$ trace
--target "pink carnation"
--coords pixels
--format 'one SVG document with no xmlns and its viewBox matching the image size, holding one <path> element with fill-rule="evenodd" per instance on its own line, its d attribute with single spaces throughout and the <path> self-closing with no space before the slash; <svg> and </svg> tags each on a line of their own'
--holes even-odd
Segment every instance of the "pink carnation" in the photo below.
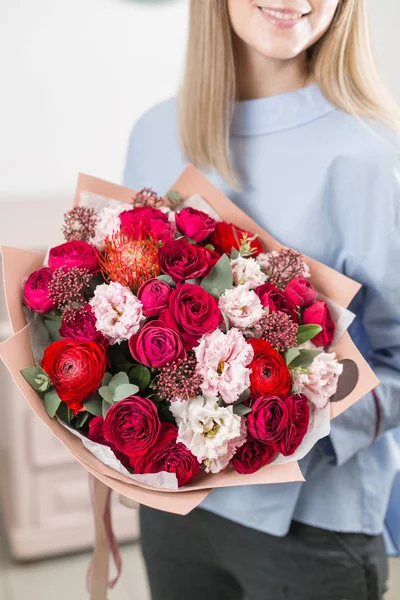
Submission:
<svg viewBox="0 0 400 600">
<path fill-rule="evenodd" d="M 202 392 L 206 395 L 220 395 L 226 403 L 233 404 L 250 385 L 250 371 L 247 367 L 253 358 L 254 352 L 239 330 L 234 328 L 229 330 L 227 334 L 217 330 L 210 334 L 203 336 L 199 344 L 194 350 L 197 360 L 197 372 L 203 379 L 201 386 Z"/>
</svg>

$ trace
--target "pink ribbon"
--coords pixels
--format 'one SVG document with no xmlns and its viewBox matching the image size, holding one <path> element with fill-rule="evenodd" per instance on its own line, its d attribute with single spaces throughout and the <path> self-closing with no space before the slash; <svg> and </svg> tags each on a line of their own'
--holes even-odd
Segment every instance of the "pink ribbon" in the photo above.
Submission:
<svg viewBox="0 0 400 600">
<path fill-rule="evenodd" d="M 90 600 L 107 600 L 107 591 L 114 588 L 120 577 L 122 569 L 122 563 L 117 540 L 113 532 L 112 526 L 111 509 L 111 498 L 112 490 L 95 477 L 93 475 L 89 475 L 90 494 L 94 517 L 95 534 L 93 558 L 88 568 L 87 575 L 87 589 L 90 595 Z M 109 562 L 110 550 L 117 570 L 117 574 L 114 579 L 109 581 Z"/>
</svg>

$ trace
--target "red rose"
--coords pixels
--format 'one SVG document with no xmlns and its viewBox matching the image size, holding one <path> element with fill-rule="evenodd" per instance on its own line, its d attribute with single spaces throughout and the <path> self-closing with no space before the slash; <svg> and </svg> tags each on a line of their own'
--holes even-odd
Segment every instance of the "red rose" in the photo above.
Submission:
<svg viewBox="0 0 400 600">
<path fill-rule="evenodd" d="M 179 213 L 176 213 L 176 221 L 177 229 L 185 236 L 197 242 L 203 241 L 215 231 L 216 222 L 212 217 L 201 211 L 190 207 L 182 209 Z"/>
<path fill-rule="evenodd" d="M 281 291 L 272 283 L 265 283 L 254 289 L 255 292 L 260 299 L 264 308 L 269 308 L 271 312 L 283 312 L 289 315 L 295 323 L 299 323 L 298 309 L 296 305 L 285 293 Z"/>
<path fill-rule="evenodd" d="M 172 235 L 171 230 L 171 225 L 169 221 L 168 215 L 157 209 L 150 207 L 136 207 L 131 210 L 125 211 L 120 215 L 121 231 L 124 233 L 137 239 L 142 236 L 150 236 L 156 240 L 163 241 L 170 239 Z"/>
<path fill-rule="evenodd" d="M 285 289 L 285 293 L 287 297 L 299 307 L 307 306 L 315 301 L 317 294 L 316 290 L 306 278 L 302 277 L 296 277 L 290 281 L 287 285 Z"/>
<path fill-rule="evenodd" d="M 170 275 L 175 282 L 182 282 L 186 280 L 204 276 L 212 267 L 215 263 L 215 254 L 201 247 L 189 243 L 184 238 L 177 240 L 170 240 L 164 243 L 158 252 L 158 256 L 161 269 L 165 274 Z"/>
<path fill-rule="evenodd" d="M 162 472 L 175 473 L 178 481 L 178 486 L 181 487 L 187 484 L 195 478 L 199 472 L 200 466 L 199 462 L 189 450 L 181 443 L 177 443 L 178 428 L 169 423 L 162 423 L 160 433 L 158 438 L 154 445 L 145 453 L 140 455 L 132 456 L 131 461 L 135 473 L 140 474 L 157 473 Z"/>
<path fill-rule="evenodd" d="M 322 331 L 312 339 L 313 344 L 320 347 L 326 347 L 331 345 L 334 337 L 336 327 L 326 302 L 321 300 L 316 302 L 304 310 L 303 315 L 303 324 L 313 324 L 322 326 Z"/>
<path fill-rule="evenodd" d="M 203 335 L 214 331 L 222 321 L 222 315 L 216 299 L 199 286 L 191 284 L 178 284 L 176 289 L 172 291 L 170 299 L 170 307 L 161 314 L 160 319 L 166 322 L 168 326 L 177 331 L 183 341 L 184 347 L 188 350 L 192 349 L 198 342 Z"/>
<path fill-rule="evenodd" d="M 151 400 L 137 396 L 132 396 L 111 406 L 107 413 L 104 424 L 104 432 L 106 439 L 110 442 L 120 451 L 125 454 L 130 456 L 136 453 L 146 452 L 155 442 L 159 434 L 161 425 L 156 406 Z"/>
<path fill-rule="evenodd" d="M 274 395 L 284 398 L 288 395 L 291 387 L 291 377 L 290 372 L 282 356 L 267 342 L 261 339 L 252 338 L 248 340 L 254 351 L 254 357 L 249 366 L 251 370 L 250 379 L 250 389 L 252 398 L 257 398 L 261 396 Z"/>
<path fill-rule="evenodd" d="M 36 312 L 41 313 L 45 313 L 49 312 L 55 308 L 55 304 L 49 295 L 49 285 L 52 280 L 54 270 L 44 267 L 32 273 L 28 278 L 24 286 L 24 301 L 27 307 Z"/>
<path fill-rule="evenodd" d="M 263 443 L 249 435 L 244 445 L 239 448 L 231 462 L 232 465 L 239 474 L 250 474 L 256 472 L 262 467 L 272 462 L 276 454 L 276 450 L 272 445 Z"/>
<path fill-rule="evenodd" d="M 61 340 L 50 344 L 46 349 L 41 364 L 42 369 L 47 373 L 58 395 L 75 414 L 85 409 L 82 403 L 97 391 L 101 384 L 106 368 L 106 352 L 104 347 L 94 342 L 80 342 L 73 340 Z"/>
<path fill-rule="evenodd" d="M 289 425 L 286 429 L 284 435 L 279 442 L 277 446 L 278 450 L 285 456 L 289 456 L 293 454 L 301 444 L 308 429 L 310 418 L 310 414 L 308 398 L 303 394 L 288 396 L 284 401 L 288 409 L 289 421 Z"/>
<path fill-rule="evenodd" d="M 129 341 L 129 347 L 132 357 L 138 362 L 150 367 L 159 369 L 173 362 L 180 362 L 185 359 L 186 353 L 180 337 L 176 331 L 168 327 L 164 321 L 156 320 L 148 323 L 143 327 L 138 335 L 133 335 Z"/>
<path fill-rule="evenodd" d="M 128 471 L 132 471 L 131 463 L 129 457 L 125 455 L 121 452 L 116 449 L 105 437 L 104 432 L 104 421 L 103 417 L 99 416 L 92 419 L 89 424 L 89 429 L 88 436 L 91 441 L 98 443 L 102 445 L 107 446 L 111 449 L 116 457 L 123 465 Z"/>
<path fill-rule="evenodd" d="M 91 274 L 99 270 L 99 258 L 97 250 L 92 246 L 85 242 L 76 240 L 59 245 L 51 249 L 49 255 L 48 263 L 50 268 L 55 269 L 63 267 L 66 271 L 75 267 L 87 269 Z"/>
<path fill-rule="evenodd" d="M 74 317 L 72 321 L 62 319 L 61 325 L 59 331 L 60 336 L 63 338 L 75 340 L 82 342 L 87 341 L 93 341 L 104 345 L 108 345 L 108 340 L 101 332 L 96 329 L 96 317 L 90 305 L 86 304 L 79 312 L 75 313 Z"/>
<path fill-rule="evenodd" d="M 247 418 L 247 424 L 249 433 L 256 439 L 265 443 L 273 445 L 276 450 L 277 443 L 281 441 L 290 426 L 289 417 L 289 409 L 284 399 L 271 395 L 257 398 L 252 406 L 252 411 Z"/>
<path fill-rule="evenodd" d="M 158 317 L 164 309 L 168 308 L 171 291 L 170 286 L 166 283 L 157 279 L 150 279 L 142 284 L 139 289 L 137 295 L 143 306 L 143 314 L 147 317 Z"/>
<path fill-rule="evenodd" d="M 211 244 L 214 246 L 215 250 L 221 254 L 225 253 L 230 255 L 232 248 L 239 250 L 240 246 L 247 236 L 247 240 L 251 240 L 255 235 L 232 224 L 225 222 L 217 222 L 215 229 L 210 239 Z M 263 248 L 260 239 L 256 238 L 250 242 L 250 247 L 253 251 L 251 256 L 255 256 L 263 252 Z"/>
</svg>

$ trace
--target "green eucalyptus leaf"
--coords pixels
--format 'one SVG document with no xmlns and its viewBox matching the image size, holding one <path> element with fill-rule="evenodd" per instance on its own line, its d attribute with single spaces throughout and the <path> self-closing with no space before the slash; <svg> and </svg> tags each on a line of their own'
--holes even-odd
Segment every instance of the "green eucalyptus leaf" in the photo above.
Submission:
<svg viewBox="0 0 400 600">
<path fill-rule="evenodd" d="M 190 284 L 195 285 L 200 285 L 201 281 L 201 279 L 199 278 L 195 278 L 193 279 L 189 279 L 184 282 Z"/>
<path fill-rule="evenodd" d="M 233 406 L 233 413 L 239 416 L 244 416 L 250 413 L 252 409 L 248 406 L 244 404 L 237 404 Z"/>
<path fill-rule="evenodd" d="M 114 393 L 108 386 L 102 386 L 98 391 L 102 399 L 112 405 Z"/>
<path fill-rule="evenodd" d="M 45 317 L 44 319 L 44 323 L 48 331 L 53 342 L 58 341 L 62 339 L 59 333 L 59 331 L 61 324 L 61 318 L 55 319 L 49 319 Z"/>
<path fill-rule="evenodd" d="M 174 190 L 170 190 L 167 194 L 167 197 L 169 201 L 172 208 L 176 210 L 179 207 L 184 204 L 184 199 L 182 195 L 178 192 Z"/>
<path fill-rule="evenodd" d="M 147 389 L 150 383 L 151 377 L 151 373 L 149 369 L 142 365 L 133 365 L 129 372 L 129 381 L 139 387 L 140 393 Z"/>
<path fill-rule="evenodd" d="M 129 379 L 128 374 L 122 371 L 113 376 L 108 385 L 109 389 L 113 394 L 117 388 L 118 387 L 123 384 L 129 384 Z"/>
<path fill-rule="evenodd" d="M 43 398 L 45 408 L 47 413 L 50 418 L 54 418 L 59 407 L 61 403 L 61 400 L 56 391 L 53 389 L 46 392 Z"/>
<path fill-rule="evenodd" d="M 108 386 L 113 377 L 111 373 L 106 372 L 104 375 L 102 382 L 102 386 Z"/>
<path fill-rule="evenodd" d="M 80 412 L 76 425 L 77 428 L 82 428 L 86 423 L 89 418 L 90 414 L 90 413 L 86 411 L 81 413 Z"/>
<path fill-rule="evenodd" d="M 226 330 L 226 334 L 230 329 L 231 327 L 230 324 L 229 319 L 227 315 L 227 314 L 222 311 L 221 312 L 221 313 L 223 317 L 224 322 Z"/>
<path fill-rule="evenodd" d="M 40 394 L 47 392 L 52 386 L 52 384 L 48 376 L 41 368 L 37 367 L 28 367 L 20 371 L 25 380 L 30 384 L 32 388 Z"/>
<path fill-rule="evenodd" d="M 250 396 L 250 389 L 246 389 L 239 397 L 237 404 L 240 404 L 246 401 L 247 401 Z"/>
<path fill-rule="evenodd" d="M 58 418 L 63 422 L 69 424 L 71 414 L 67 406 L 64 402 L 61 402 L 58 409 L 56 413 Z"/>
<path fill-rule="evenodd" d="M 114 392 L 113 397 L 113 403 L 120 401 L 138 393 L 139 392 L 139 388 L 138 386 L 133 384 L 127 383 L 128 384 L 123 384 L 118 386 Z"/>
<path fill-rule="evenodd" d="M 311 340 L 322 331 L 322 327 L 319 325 L 309 324 L 307 325 L 303 325 L 299 326 L 297 336 L 297 345 L 301 345 L 310 340 Z"/>
<path fill-rule="evenodd" d="M 218 298 L 228 289 L 232 288 L 233 284 L 233 277 L 229 257 L 224 253 L 219 260 L 206 277 L 202 281 L 201 285 L 205 290 L 216 298 Z"/>
<path fill-rule="evenodd" d="M 290 348 L 284 353 L 284 357 L 286 365 L 290 366 L 294 359 L 295 359 L 300 356 L 300 350 L 296 348 L 292 347 L 294 348 Z"/>
<path fill-rule="evenodd" d="M 88 399 L 84 402 L 84 406 L 89 413 L 95 416 L 102 416 L 102 401 L 101 397 L 97 394 L 95 394 Z"/>
<path fill-rule="evenodd" d="M 102 406 L 102 415 L 105 420 L 108 411 L 111 407 L 111 404 L 110 404 L 104 400 L 103 399 Z"/>
<path fill-rule="evenodd" d="M 170 287 L 175 288 L 176 286 L 175 282 L 173 280 L 170 276 L 165 274 L 162 274 L 158 276 L 157 279 L 163 282 L 168 284 Z"/>
<path fill-rule="evenodd" d="M 239 258 L 240 254 L 238 250 L 236 248 L 232 248 L 231 252 L 230 257 L 231 260 L 235 260 L 235 259 Z"/>
<path fill-rule="evenodd" d="M 304 349 L 300 349 L 300 355 L 291 362 L 290 367 L 295 369 L 298 368 L 305 369 L 310 366 L 316 357 L 323 352 L 320 350 Z"/>
</svg>

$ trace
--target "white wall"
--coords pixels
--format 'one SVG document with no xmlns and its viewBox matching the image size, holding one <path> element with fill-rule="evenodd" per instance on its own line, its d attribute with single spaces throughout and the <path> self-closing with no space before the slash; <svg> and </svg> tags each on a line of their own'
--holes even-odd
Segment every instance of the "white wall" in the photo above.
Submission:
<svg viewBox="0 0 400 600">
<path fill-rule="evenodd" d="M 179 79 L 183 57 L 186 33 L 187 0 L 172 0 L 158 3 L 154 0 L 142 0 L 141 4 L 129 0 L 0 0 L 0 202 L 9 200 L 22 201 L 65 198 L 72 194 L 78 170 L 120 182 L 127 139 L 131 125 L 146 107 L 174 93 Z M 397 62 L 399 53 L 398 22 L 400 15 L 400 0 L 370 0 L 372 28 L 383 73 L 400 101 L 400 79 Z"/>
</svg>

